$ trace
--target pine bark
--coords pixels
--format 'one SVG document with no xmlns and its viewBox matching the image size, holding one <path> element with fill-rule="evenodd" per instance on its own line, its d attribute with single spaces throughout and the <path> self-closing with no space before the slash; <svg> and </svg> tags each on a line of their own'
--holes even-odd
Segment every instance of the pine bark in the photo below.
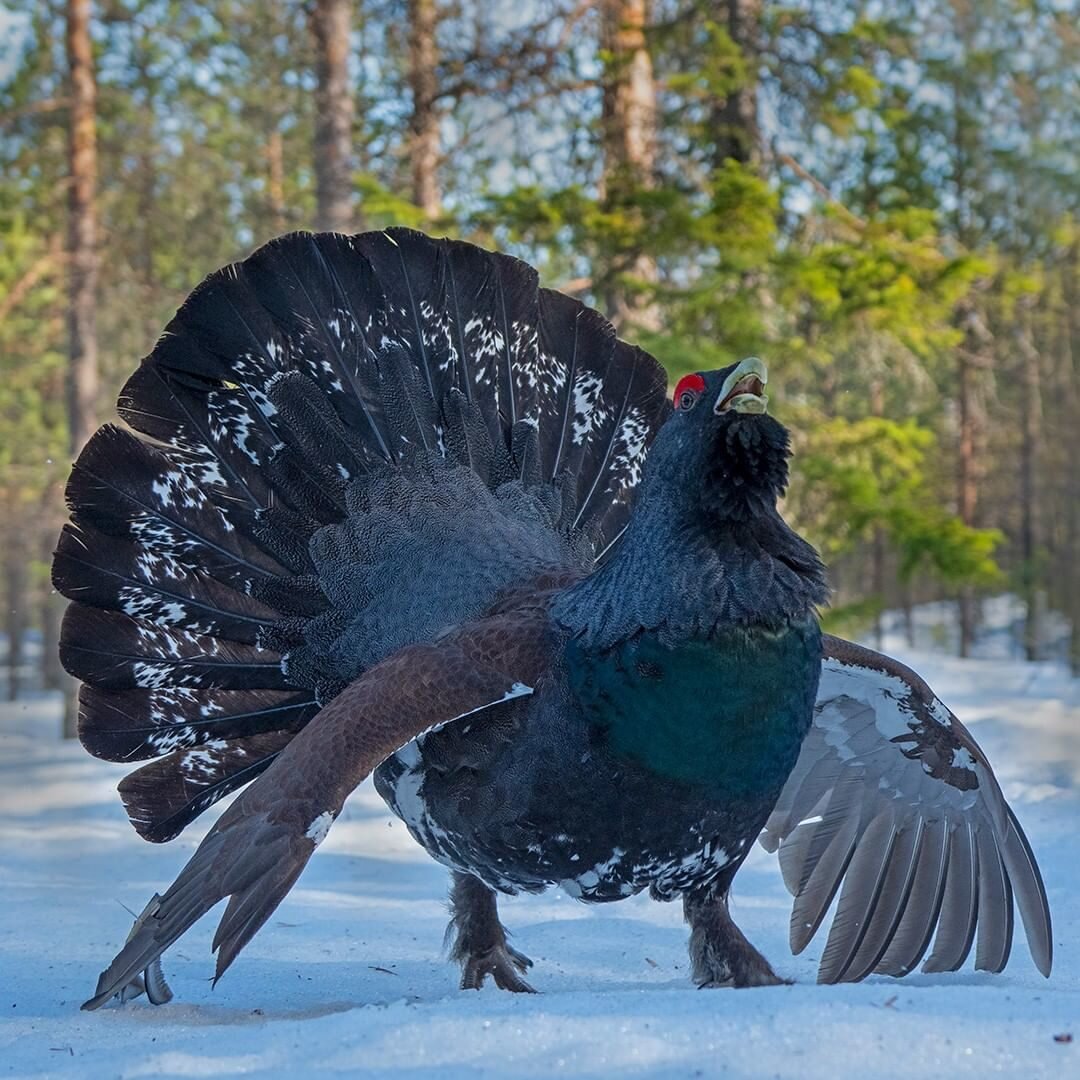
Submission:
<svg viewBox="0 0 1080 1080">
<path fill-rule="evenodd" d="M 1066 473 L 1065 546 L 1062 570 L 1065 576 L 1065 610 L 1070 624 L 1069 659 L 1073 675 L 1080 675 L 1080 468 L 1072 462 Z M 1063 295 L 1066 312 L 1065 342 L 1067 354 L 1066 382 L 1068 431 L 1080 431 L 1080 239 L 1072 243 L 1064 268 Z"/>
<path fill-rule="evenodd" d="M 283 136 L 279 128 L 276 127 L 269 132 L 265 151 L 267 164 L 267 211 L 272 232 L 276 235 L 285 232 L 287 219 L 284 189 L 284 157 Z"/>
<path fill-rule="evenodd" d="M 68 321 L 69 355 L 67 379 L 67 409 L 71 455 L 75 458 L 95 430 L 98 389 L 98 366 L 96 320 L 98 263 L 96 197 L 97 171 L 96 138 L 96 79 L 90 28 L 91 0 L 68 0 L 66 14 L 66 49 L 70 87 L 68 138 L 69 196 L 68 255 Z M 66 678 L 64 692 L 63 736 L 74 737 L 77 732 L 77 707 L 74 681 Z"/>
<path fill-rule="evenodd" d="M 872 541 L 872 586 L 876 607 L 874 615 L 873 636 L 875 648 L 879 650 L 883 648 L 884 631 L 883 614 L 887 599 L 887 546 L 885 529 L 878 525 L 874 530 Z M 884 387 L 881 378 L 875 377 L 870 384 L 870 414 L 877 417 L 883 417 L 885 412 Z"/>
<path fill-rule="evenodd" d="M 95 430 L 98 387 L 98 368 L 96 326 L 96 301 L 98 269 L 96 195 L 97 170 L 96 149 L 96 83 L 90 31 L 90 0 L 69 0 L 67 10 L 67 56 L 69 68 L 70 100 L 68 143 L 69 193 L 68 255 L 69 261 L 68 300 L 69 361 L 68 374 L 68 413 L 71 450 L 75 456 Z"/>
<path fill-rule="evenodd" d="M 1019 306 L 1016 324 L 1016 343 L 1021 365 L 1020 378 L 1021 394 L 1021 447 L 1019 481 L 1020 533 L 1022 567 L 1023 597 L 1025 605 L 1024 648 L 1026 660 L 1038 660 L 1040 631 L 1040 599 L 1038 593 L 1038 461 L 1042 410 L 1039 378 L 1040 374 L 1040 356 L 1034 340 L 1030 302 L 1022 302 Z"/>
<path fill-rule="evenodd" d="M 990 366 L 988 352 L 992 337 L 973 301 L 968 300 L 959 305 L 957 319 L 965 337 L 957 352 L 957 405 L 958 409 L 957 482 L 957 512 L 964 525 L 977 526 L 978 510 L 978 492 L 980 477 L 979 455 L 982 432 L 982 411 L 979 401 L 979 384 L 984 370 Z M 964 658 L 970 655 L 974 642 L 978 619 L 978 603 L 974 588 L 963 587 L 958 601 L 959 655 Z"/>
<path fill-rule="evenodd" d="M 316 183 L 316 229 L 323 231 L 349 232 L 353 227 L 352 184 L 352 132 L 354 109 L 348 66 L 353 8 L 349 0 L 314 0 L 310 16 L 310 24 L 315 43 L 316 59 L 316 109 L 314 143 L 314 159 Z"/>
<path fill-rule="evenodd" d="M 649 13 L 647 0 L 601 0 L 601 47 L 608 58 L 602 89 L 601 144 L 603 162 L 602 195 L 609 208 L 633 206 L 635 192 L 653 186 L 656 160 L 657 96 L 652 60 L 646 35 Z M 655 304 L 619 284 L 619 278 L 624 274 L 647 286 L 657 282 L 657 262 L 646 252 L 639 250 L 609 269 L 605 301 L 611 320 L 618 328 L 629 322 L 647 329 L 659 329 L 659 314 Z"/>
<path fill-rule="evenodd" d="M 409 152 L 413 201 L 430 221 L 437 218 L 442 211 L 442 194 L 439 178 L 439 163 L 441 151 L 440 118 L 438 104 L 438 73 L 439 51 L 436 37 L 439 17 L 435 0 L 409 0 L 408 8 L 409 26 L 409 61 L 408 80 L 412 97 Z"/>
</svg>

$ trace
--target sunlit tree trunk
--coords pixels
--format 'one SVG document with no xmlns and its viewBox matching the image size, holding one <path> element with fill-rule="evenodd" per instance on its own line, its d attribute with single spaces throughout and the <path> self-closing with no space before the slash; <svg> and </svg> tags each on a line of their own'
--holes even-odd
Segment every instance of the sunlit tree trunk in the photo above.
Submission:
<svg viewBox="0 0 1080 1080">
<path fill-rule="evenodd" d="M 872 541 L 872 589 L 877 607 L 874 617 L 874 629 L 873 633 L 875 648 L 880 650 L 883 646 L 883 608 L 886 602 L 887 585 L 886 576 L 886 565 L 887 549 L 885 529 L 878 525 L 874 530 Z M 881 377 L 875 377 L 870 384 L 870 414 L 879 417 L 884 415 L 885 408 L 883 383 Z"/>
<path fill-rule="evenodd" d="M 1065 610 L 1070 623 L 1069 659 L 1072 672 L 1080 676 L 1080 468 L 1073 461 L 1066 474 L 1065 527 L 1065 549 L 1062 567 L 1065 578 Z M 1067 354 L 1066 381 L 1068 430 L 1075 434 L 1080 428 L 1080 240 L 1073 242 L 1064 269 L 1063 295 L 1067 324 L 1064 337 Z"/>
<path fill-rule="evenodd" d="M 649 12 L 647 0 L 601 0 L 601 47 L 607 57 L 602 89 L 601 144 L 603 163 L 602 186 L 604 199 L 610 207 L 633 203 L 636 191 L 653 185 L 656 157 L 657 98 L 653 67 L 646 36 Z M 646 252 L 636 252 L 609 270 L 606 307 L 616 327 L 629 322 L 648 329 L 658 329 L 659 317 L 655 304 L 619 284 L 619 279 L 624 274 L 647 287 L 657 280 L 656 261 Z"/>
<path fill-rule="evenodd" d="M 267 177 L 267 211 L 271 229 L 274 234 L 282 234 L 286 229 L 287 219 L 284 188 L 285 184 L 284 177 L 285 172 L 284 159 L 283 137 L 279 128 L 275 127 L 268 135 L 266 147 Z"/>
<path fill-rule="evenodd" d="M 1018 304 L 1016 320 L 1016 344 L 1021 366 L 1020 376 L 1021 396 L 1021 447 L 1019 481 L 1020 533 L 1022 566 L 1023 596 L 1025 606 L 1024 649 L 1027 660 L 1038 660 L 1040 629 L 1040 599 L 1038 593 L 1038 461 L 1042 407 L 1039 378 L 1040 374 L 1040 355 L 1035 344 L 1032 323 L 1032 301 L 1026 300 Z"/>
<path fill-rule="evenodd" d="M 429 219 L 436 219 L 442 211 L 442 194 L 439 179 L 439 163 L 441 151 L 440 118 L 438 103 L 438 47 L 436 36 L 439 18 L 435 0 L 409 0 L 408 8 L 409 26 L 409 58 L 408 80 L 412 96 L 409 152 L 413 201 Z"/>
<path fill-rule="evenodd" d="M 69 332 L 68 413 L 72 453 L 77 454 L 93 432 L 96 425 L 98 378 L 96 327 L 96 297 L 98 264 L 96 244 L 96 84 L 89 26 L 90 0 L 69 0 L 67 16 L 67 51 L 71 97 L 68 139 L 69 189 L 68 289 L 69 293 L 68 324 Z"/>
<path fill-rule="evenodd" d="M 956 354 L 957 372 L 958 442 L 957 449 L 957 513 L 965 525 L 976 527 L 978 514 L 979 460 L 982 419 L 982 411 L 979 400 L 979 384 L 991 362 L 988 356 L 992 337 L 973 301 L 967 300 L 958 307 L 957 320 L 965 336 Z M 958 603 L 959 639 L 959 655 L 969 657 L 974 641 L 978 619 L 978 604 L 974 588 L 963 587 Z"/>
<path fill-rule="evenodd" d="M 96 326 L 97 278 L 98 272 L 96 200 L 97 165 L 96 154 L 96 82 L 90 27 L 90 0 L 67 0 L 66 47 L 70 88 L 68 139 L 69 188 L 68 269 L 68 313 L 69 355 L 67 395 L 70 448 L 74 458 L 95 429 L 98 388 L 98 368 Z M 66 681 L 63 735 L 74 737 L 77 717 L 74 682 Z"/>
<path fill-rule="evenodd" d="M 316 48 L 316 107 L 314 145 L 314 159 L 316 182 L 316 228 L 320 230 L 346 232 L 353 228 L 352 151 L 353 99 L 348 67 L 353 5 L 347 0 L 314 0 L 311 10 L 310 22 Z"/>
</svg>

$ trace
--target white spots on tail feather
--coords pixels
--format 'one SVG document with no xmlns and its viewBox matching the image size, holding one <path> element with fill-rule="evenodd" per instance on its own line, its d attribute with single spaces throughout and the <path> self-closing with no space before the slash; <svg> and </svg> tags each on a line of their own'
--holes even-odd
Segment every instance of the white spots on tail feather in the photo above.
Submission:
<svg viewBox="0 0 1080 1080">
<path fill-rule="evenodd" d="M 188 726 L 171 726 L 149 737 L 146 742 L 156 756 L 161 756 L 178 749 L 192 745 L 194 738 L 194 730 Z"/>
<path fill-rule="evenodd" d="M 572 422 L 573 444 L 582 445 L 602 419 L 598 407 L 603 385 L 602 380 L 592 372 L 583 371 L 575 380 L 572 390 Z"/>
<path fill-rule="evenodd" d="M 616 435 L 616 442 L 619 447 L 612 460 L 611 471 L 619 481 L 618 485 L 612 484 L 611 489 L 615 490 L 619 487 L 636 487 L 640 481 L 641 473 L 647 453 L 647 442 L 650 426 L 647 419 L 638 408 L 632 407 L 625 416 Z"/>
<path fill-rule="evenodd" d="M 181 757 L 179 767 L 182 774 L 188 779 L 205 782 L 214 778 L 218 775 L 223 755 L 218 752 L 229 749 L 225 739 L 209 740 L 197 748 L 186 751 Z"/>
</svg>

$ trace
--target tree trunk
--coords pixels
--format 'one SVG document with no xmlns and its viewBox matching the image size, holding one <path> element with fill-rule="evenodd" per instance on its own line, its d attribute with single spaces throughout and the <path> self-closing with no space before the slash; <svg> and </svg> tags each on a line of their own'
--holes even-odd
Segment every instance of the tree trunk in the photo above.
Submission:
<svg viewBox="0 0 1080 1080">
<path fill-rule="evenodd" d="M 69 304 L 68 311 L 69 353 L 67 396 L 70 448 L 74 459 L 95 430 L 98 381 L 96 326 L 96 293 L 98 266 L 96 243 L 96 81 L 90 29 L 90 0 L 67 0 L 66 47 L 70 85 L 68 145 L 69 165 Z M 67 738 L 76 735 L 76 706 L 73 682 L 67 684 L 62 732 Z"/>
<path fill-rule="evenodd" d="M 40 611 L 42 628 L 42 643 L 41 680 L 43 688 L 49 690 L 63 690 L 69 679 L 59 661 L 59 649 L 60 626 L 67 602 L 46 582 L 42 590 Z"/>
<path fill-rule="evenodd" d="M 9 541 L 6 547 L 4 563 L 4 593 L 5 615 L 4 623 L 8 646 L 7 657 L 7 670 L 8 674 L 6 695 L 8 702 L 17 700 L 21 686 L 24 655 L 24 636 L 27 624 L 26 612 L 25 555 L 21 544 Z"/>
<path fill-rule="evenodd" d="M 412 96 L 409 155 L 411 168 L 413 202 L 420 208 L 429 220 L 440 216 L 442 206 L 438 169 L 441 148 L 437 66 L 439 58 L 436 36 L 439 18 L 435 0 L 409 0 L 408 8 L 409 26 L 409 67 L 408 80 Z"/>
<path fill-rule="evenodd" d="M 1038 495 L 1037 486 L 1040 424 L 1041 420 L 1040 369 L 1040 356 L 1033 340 L 1031 302 L 1025 301 L 1017 305 L 1016 338 L 1021 363 L 1020 382 L 1022 391 L 1021 446 L 1019 493 L 1023 597 L 1025 605 L 1024 648 L 1026 658 L 1030 661 L 1038 659 L 1039 646 L 1038 545 L 1037 527 Z"/>
<path fill-rule="evenodd" d="M 657 98 L 653 67 L 645 32 L 648 22 L 648 0 L 601 0 L 601 46 L 607 58 L 602 90 L 601 143 L 603 161 L 602 196 L 609 207 L 634 205 L 636 192 L 653 185 L 656 155 Z M 633 252 L 608 269 L 605 301 L 611 321 L 618 327 L 630 322 L 651 331 L 659 328 L 659 313 L 655 304 L 625 287 L 618 279 L 624 274 L 648 287 L 657 281 L 656 261 L 646 252 Z"/>
<path fill-rule="evenodd" d="M 96 83 L 89 27 L 90 0 L 69 0 L 67 12 L 67 52 L 71 92 L 68 152 L 69 156 L 69 315 L 68 419 L 72 454 L 76 455 L 94 431 L 98 388 L 96 321 L 97 252 L 96 247 Z"/>
<path fill-rule="evenodd" d="M 310 16 L 310 23 L 315 42 L 317 83 L 314 146 L 317 209 L 315 225 L 318 230 L 348 232 L 353 227 L 351 166 L 353 103 L 348 67 L 351 25 L 351 5 L 349 0 L 314 0 Z"/>
<path fill-rule="evenodd" d="M 979 444 L 982 415 L 978 399 L 978 387 L 981 371 L 989 366 L 986 356 L 992 337 L 973 301 L 967 299 L 957 308 L 957 320 L 964 333 L 964 339 L 957 352 L 957 398 L 959 421 L 957 460 L 957 512 L 964 525 L 976 526 L 979 477 Z M 958 605 L 959 635 L 959 656 L 968 657 L 972 651 L 977 625 L 978 605 L 974 589 L 966 585 L 961 590 Z"/>
<path fill-rule="evenodd" d="M 913 650 L 916 646 L 916 634 L 914 616 L 914 605 L 911 582 L 905 581 L 902 587 L 902 606 L 906 645 Z"/>
<path fill-rule="evenodd" d="M 266 148 L 267 170 L 267 209 L 272 233 L 277 236 L 286 231 L 286 210 L 284 190 L 284 160 L 283 137 L 279 128 L 275 127 L 268 135 Z"/>
<path fill-rule="evenodd" d="M 874 530 L 872 541 L 872 590 L 876 606 L 874 616 L 873 635 L 874 647 L 880 651 L 883 646 L 884 631 L 883 620 L 887 589 L 886 574 L 887 547 L 885 529 L 879 525 Z M 884 388 L 881 377 L 876 377 L 871 380 L 869 409 L 871 416 L 882 417 L 885 411 Z"/>
<path fill-rule="evenodd" d="M 719 167 L 727 158 L 759 170 L 764 160 L 763 144 L 758 119 L 758 77 L 762 0 L 722 0 L 717 17 L 742 55 L 746 69 L 746 77 L 742 84 L 725 98 L 717 101 L 711 110 L 715 144 L 715 163 Z"/>
<path fill-rule="evenodd" d="M 1080 675 L 1080 469 L 1074 466 L 1066 472 L 1065 525 L 1065 548 L 1062 569 L 1065 576 L 1065 611 L 1070 624 L 1069 655 L 1070 666 L 1074 675 Z M 1068 361 L 1066 369 L 1067 423 L 1073 432 L 1080 430 L 1080 240 L 1073 243 L 1064 267 L 1063 295 L 1067 317 L 1065 340 Z"/>
</svg>

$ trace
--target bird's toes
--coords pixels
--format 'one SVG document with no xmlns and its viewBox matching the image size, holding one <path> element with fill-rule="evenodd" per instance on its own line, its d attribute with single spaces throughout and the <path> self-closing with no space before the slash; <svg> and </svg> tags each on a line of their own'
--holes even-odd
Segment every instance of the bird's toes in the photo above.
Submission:
<svg viewBox="0 0 1080 1080">
<path fill-rule="evenodd" d="M 784 978 L 771 973 L 756 972 L 737 978 L 730 976 L 723 979 L 708 979 L 697 984 L 699 989 L 742 988 L 769 986 L 794 985 L 794 980 Z"/>
<path fill-rule="evenodd" d="M 514 966 L 520 971 L 524 972 L 533 966 L 533 960 L 508 944 L 505 947 L 506 952 Z"/>
<path fill-rule="evenodd" d="M 494 980 L 496 985 L 501 989 L 517 993 L 533 993 L 537 992 L 521 977 L 520 973 L 533 963 L 522 954 L 505 946 L 498 946 L 483 953 L 471 956 L 464 965 L 460 988 L 480 990 L 489 974 Z"/>
</svg>

